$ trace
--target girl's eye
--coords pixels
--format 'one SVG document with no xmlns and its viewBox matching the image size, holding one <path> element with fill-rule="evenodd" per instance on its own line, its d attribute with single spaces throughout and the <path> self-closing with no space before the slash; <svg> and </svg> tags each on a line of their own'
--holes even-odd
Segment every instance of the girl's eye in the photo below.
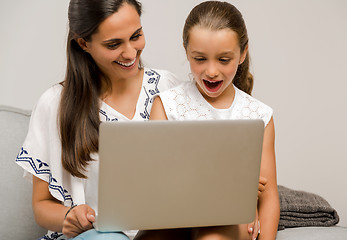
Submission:
<svg viewBox="0 0 347 240">
<path fill-rule="evenodd" d="M 202 62 L 206 60 L 206 58 L 200 57 L 195 57 L 194 60 L 198 62 Z"/>
<path fill-rule="evenodd" d="M 131 40 L 135 40 L 139 39 L 142 35 L 143 34 L 137 34 L 133 36 L 129 39 Z"/>
<path fill-rule="evenodd" d="M 230 62 L 232 60 L 228 58 L 220 58 L 219 60 L 221 63 L 226 64 Z"/>
</svg>

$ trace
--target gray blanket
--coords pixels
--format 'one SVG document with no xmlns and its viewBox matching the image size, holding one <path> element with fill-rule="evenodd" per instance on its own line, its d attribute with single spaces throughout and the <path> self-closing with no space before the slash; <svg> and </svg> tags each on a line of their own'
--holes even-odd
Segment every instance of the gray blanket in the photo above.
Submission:
<svg viewBox="0 0 347 240">
<path fill-rule="evenodd" d="M 280 219 L 278 227 L 278 230 L 282 230 L 286 228 L 297 227 L 320 226 L 331 226 L 337 224 L 339 221 L 339 217 L 335 209 L 331 207 L 329 203 L 324 199 L 322 197 L 315 194 L 302 191 L 293 190 L 279 185 L 278 187 L 280 202 Z"/>
</svg>

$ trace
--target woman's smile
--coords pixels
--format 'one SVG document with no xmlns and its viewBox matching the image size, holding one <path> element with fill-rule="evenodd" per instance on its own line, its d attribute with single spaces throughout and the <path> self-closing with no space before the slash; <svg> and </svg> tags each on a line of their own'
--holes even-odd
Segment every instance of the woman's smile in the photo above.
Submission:
<svg viewBox="0 0 347 240">
<path fill-rule="evenodd" d="M 136 64 L 135 64 L 137 60 L 137 57 L 135 57 L 132 61 L 128 62 L 117 61 L 113 61 L 117 64 L 120 65 L 121 68 L 126 69 L 128 70 L 133 68 Z"/>
</svg>

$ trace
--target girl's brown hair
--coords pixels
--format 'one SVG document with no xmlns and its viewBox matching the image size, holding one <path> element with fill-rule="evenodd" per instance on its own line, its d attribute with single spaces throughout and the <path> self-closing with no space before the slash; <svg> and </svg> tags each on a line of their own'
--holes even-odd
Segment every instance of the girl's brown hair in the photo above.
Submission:
<svg viewBox="0 0 347 240">
<path fill-rule="evenodd" d="M 196 26 L 213 30 L 230 29 L 237 33 L 240 47 L 242 53 L 245 51 L 248 45 L 248 36 L 246 26 L 243 17 L 239 10 L 230 3 L 217 1 L 208 1 L 201 3 L 192 9 L 186 20 L 183 32 L 183 44 L 186 50 L 189 42 L 189 35 L 192 28 Z M 249 65 L 250 59 L 248 51 L 246 57 L 242 64 L 239 65 L 237 72 L 233 80 L 233 84 L 240 89 L 249 94 L 251 94 L 253 87 L 253 77 L 249 70 Z"/>
<path fill-rule="evenodd" d="M 98 137 L 100 120 L 99 116 L 101 89 L 102 84 L 110 86 L 107 78 L 99 69 L 91 56 L 80 47 L 76 40 L 82 38 L 87 41 L 90 41 L 93 34 L 97 32 L 99 25 L 108 17 L 119 10 L 122 5 L 126 3 L 134 6 L 140 17 L 142 12 L 141 4 L 135 0 L 71 0 L 69 6 L 68 14 L 69 24 L 69 30 L 67 42 L 67 66 L 65 79 L 61 84 L 63 87 L 61 98 L 58 118 L 59 122 L 62 152 L 62 165 L 73 177 L 86 178 L 85 172 L 88 162 L 92 160 L 90 154 L 98 151 Z"/>
</svg>

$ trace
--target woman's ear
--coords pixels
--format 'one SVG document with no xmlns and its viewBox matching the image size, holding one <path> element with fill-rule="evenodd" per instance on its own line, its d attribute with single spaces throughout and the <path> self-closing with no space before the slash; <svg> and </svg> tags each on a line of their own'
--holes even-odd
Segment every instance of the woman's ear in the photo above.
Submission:
<svg viewBox="0 0 347 240">
<path fill-rule="evenodd" d="M 247 55 L 248 51 L 248 43 L 245 47 L 244 51 L 242 53 L 240 58 L 239 65 L 241 65 L 244 61 Z"/>
<path fill-rule="evenodd" d="M 87 52 L 88 48 L 87 43 L 83 38 L 77 38 L 76 41 L 81 48 L 85 51 Z"/>
</svg>

